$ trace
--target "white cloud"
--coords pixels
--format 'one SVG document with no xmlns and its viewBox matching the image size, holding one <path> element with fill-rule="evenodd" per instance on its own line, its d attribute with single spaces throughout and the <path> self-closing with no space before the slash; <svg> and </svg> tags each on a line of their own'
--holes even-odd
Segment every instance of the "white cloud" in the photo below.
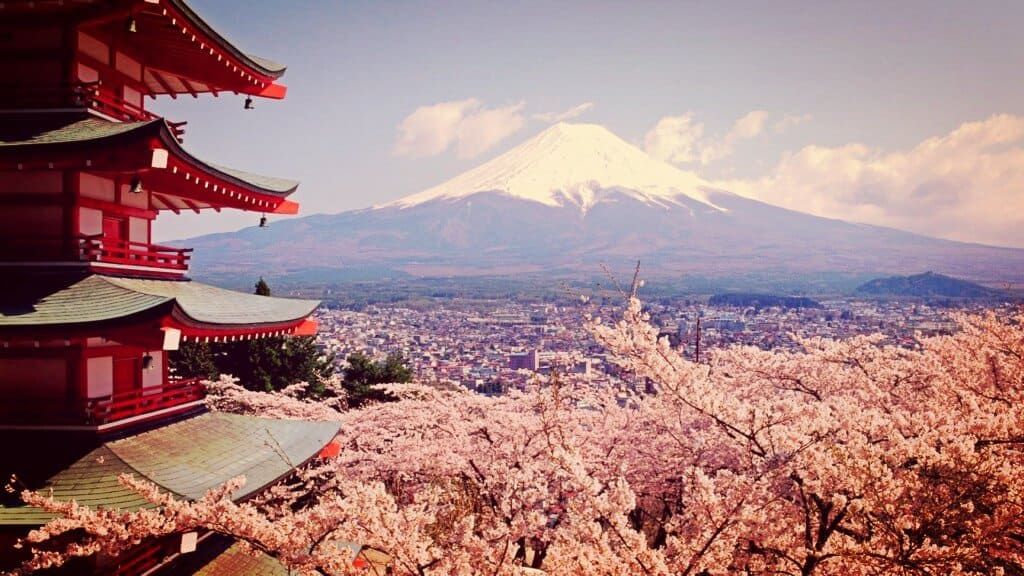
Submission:
<svg viewBox="0 0 1024 576">
<path fill-rule="evenodd" d="M 590 110 L 595 105 L 591 102 L 585 102 L 560 113 L 551 112 L 534 114 L 533 118 L 544 122 L 553 123 L 565 121 L 575 118 Z"/>
<path fill-rule="evenodd" d="M 768 112 L 761 110 L 756 110 L 748 113 L 742 117 L 736 120 L 731 131 L 727 134 L 726 139 L 739 140 L 753 139 L 762 133 L 768 116 Z"/>
<path fill-rule="evenodd" d="M 791 128 L 795 127 L 812 119 L 812 114 L 786 114 L 779 120 L 775 122 L 774 127 L 775 133 L 780 134 L 785 132 Z"/>
<path fill-rule="evenodd" d="M 467 99 L 419 107 L 399 124 L 397 137 L 393 149 L 395 155 L 417 158 L 441 154 L 454 144 L 458 157 L 469 158 L 479 155 L 522 128 L 524 121 L 523 111 L 525 107 L 524 102 L 499 108 L 484 108 L 478 99 Z"/>
<path fill-rule="evenodd" d="M 728 133 L 720 137 L 704 137 L 704 125 L 693 118 L 692 114 L 664 117 L 659 120 L 655 127 L 646 134 L 644 142 L 646 151 L 653 156 L 672 163 L 683 164 L 698 162 L 702 165 L 707 165 L 730 156 L 738 142 L 757 138 L 764 130 L 769 113 L 760 109 L 748 113 L 736 120 Z"/>
<path fill-rule="evenodd" d="M 644 137 L 644 147 L 648 154 L 656 158 L 669 162 L 683 164 L 692 162 L 699 157 L 698 144 L 703 137 L 704 130 L 703 123 L 695 122 L 690 113 L 679 116 L 670 116 L 661 118 L 655 126 Z"/>
<path fill-rule="evenodd" d="M 526 103 L 521 102 L 517 104 L 495 109 L 478 109 L 464 117 L 457 130 L 457 154 L 459 158 L 471 158 L 481 154 L 509 136 L 521 129 L 524 123 L 523 111 Z"/>
<path fill-rule="evenodd" d="M 1024 247 L 1024 117 L 1003 114 L 982 121 L 966 123 L 945 135 L 928 139 L 907 150 L 885 151 L 860 143 L 853 143 L 838 147 L 808 146 L 785 157 L 762 179 L 716 183 L 721 187 L 780 206 L 820 215 L 887 226 L 950 239 L 1020 247 Z"/>
</svg>

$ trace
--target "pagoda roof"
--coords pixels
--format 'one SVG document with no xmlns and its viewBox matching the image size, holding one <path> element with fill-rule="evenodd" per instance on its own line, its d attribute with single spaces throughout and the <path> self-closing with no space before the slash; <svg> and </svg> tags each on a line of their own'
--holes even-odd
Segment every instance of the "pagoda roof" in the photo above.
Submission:
<svg viewBox="0 0 1024 576">
<path fill-rule="evenodd" d="M 0 2 L 0 18 L 19 24 L 26 22 L 50 22 L 56 19 L 76 22 L 82 31 L 106 41 L 129 47 L 131 54 L 146 65 L 144 82 L 151 95 L 229 91 L 273 98 L 284 98 L 286 87 L 273 83 L 285 73 L 286 66 L 265 58 L 246 53 L 204 19 L 184 0 L 79 0 L 75 2 Z M 128 18 L 135 20 L 137 32 L 125 33 L 124 28 Z"/>
<path fill-rule="evenodd" d="M 282 76 L 286 70 L 286 66 L 269 59 L 246 53 L 241 50 L 200 17 L 198 13 L 190 7 L 185 0 L 162 0 L 179 13 L 193 26 L 204 33 L 220 47 L 248 67 L 262 74 L 276 78 Z"/>
<path fill-rule="evenodd" d="M 235 500 L 242 500 L 269 486 L 314 457 L 334 438 L 340 427 L 338 422 L 279 420 L 216 412 L 203 414 L 121 439 L 105 442 L 50 477 L 40 488 L 52 490 L 57 500 L 73 500 L 87 506 L 134 510 L 151 505 L 135 492 L 120 485 L 117 476 L 127 473 L 150 481 L 179 498 L 194 500 L 234 477 L 245 475 L 247 482 L 231 496 Z M 43 524 L 55 516 L 37 508 L 0 503 L 0 525 L 30 526 Z M 8 466 L 17 469 L 17 463 L 7 462 Z"/>
<path fill-rule="evenodd" d="M 258 212 L 296 214 L 299 205 L 285 199 L 298 188 L 298 181 L 261 175 L 205 161 L 190 153 L 181 145 L 172 126 L 163 118 L 134 122 L 111 122 L 85 111 L 37 113 L 0 113 L 0 170 L 17 170 L 71 168 L 142 173 L 144 178 L 154 177 L 156 182 L 154 209 L 178 210 L 211 207 L 227 207 Z M 123 149 L 122 158 L 103 153 L 114 149 Z M 155 160 L 153 149 L 167 151 L 161 159 Z"/>
<path fill-rule="evenodd" d="M 105 144 L 116 144 L 133 140 L 158 139 L 174 155 L 223 179 L 257 193 L 286 197 L 296 190 L 298 181 L 260 175 L 204 161 L 188 152 L 179 142 L 168 122 L 162 118 L 147 121 L 131 122 L 111 122 L 87 112 L 70 112 L 32 113 L 0 113 L 0 160 L 6 154 L 12 154 L 20 150 L 32 150 L 53 147 L 66 147 L 97 146 Z"/>
<path fill-rule="evenodd" d="M 319 301 L 269 297 L 232 291 L 188 280 L 157 280 L 116 277 L 93 274 L 27 271 L 8 274 L 9 286 L 0 297 L 0 329 L 28 330 L 52 328 L 101 326 L 146 317 L 166 317 L 172 319 L 174 327 L 182 327 L 186 334 L 197 330 L 229 333 L 233 330 L 253 331 L 262 328 L 280 329 L 300 323 L 319 305 Z"/>
</svg>

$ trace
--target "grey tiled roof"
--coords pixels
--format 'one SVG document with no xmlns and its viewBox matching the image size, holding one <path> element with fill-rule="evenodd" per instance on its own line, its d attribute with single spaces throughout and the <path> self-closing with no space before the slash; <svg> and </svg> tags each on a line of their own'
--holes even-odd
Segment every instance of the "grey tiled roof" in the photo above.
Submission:
<svg viewBox="0 0 1024 576">
<path fill-rule="evenodd" d="M 140 292 L 111 283 L 108 278 L 96 275 L 83 277 L 76 275 L 30 275 L 18 276 L 13 274 L 6 277 L 6 287 L 0 299 L 0 328 L 7 327 L 71 325 L 94 323 L 131 316 L 170 302 L 171 297 Z"/>
<path fill-rule="evenodd" d="M 107 282 L 139 294 L 173 299 L 178 307 L 190 318 L 202 323 L 225 325 L 242 325 L 279 323 L 305 318 L 319 305 L 319 301 L 269 297 L 232 291 L 193 281 L 175 281 L 129 278 L 112 278 L 104 278 Z"/>
<path fill-rule="evenodd" d="M 339 423 L 267 419 L 223 413 L 209 413 L 108 444 L 110 450 L 133 469 L 171 492 L 190 499 L 199 498 L 207 491 L 236 476 L 246 475 L 246 485 L 233 495 L 235 499 L 243 498 L 271 483 L 314 456 L 335 436 L 339 429 Z"/>
<path fill-rule="evenodd" d="M 120 485 L 118 478 L 122 473 L 133 473 L 132 469 L 121 460 L 106 446 L 100 446 L 51 478 L 43 489 L 51 489 L 56 500 L 67 501 L 72 499 L 80 504 L 92 507 L 102 506 L 127 510 L 135 510 L 146 505 L 146 500 L 133 491 Z M 0 525 L 18 525 L 27 526 L 42 525 L 55 516 L 38 508 L 27 506 L 19 506 L 9 507 L 0 505 Z"/>
<path fill-rule="evenodd" d="M 119 484 L 118 475 L 128 473 L 149 480 L 177 496 L 192 499 L 236 476 L 245 475 L 246 485 L 232 496 L 237 500 L 250 495 L 273 483 L 293 469 L 314 457 L 337 434 L 339 423 L 267 419 L 223 413 L 205 413 L 198 416 L 122 439 L 105 443 L 50 478 L 42 489 L 51 489 L 58 500 L 73 500 L 90 506 L 134 510 L 149 504 L 137 494 Z M 32 526 L 44 523 L 54 516 L 31 506 L 0 506 L 0 525 Z"/>
<path fill-rule="evenodd" d="M 188 280 L 159 280 L 119 278 L 98 275 L 82 276 L 30 274 L 22 276 L 10 275 L 6 279 L 7 288 L 0 297 L 0 328 L 52 326 L 89 324 L 123 318 L 164 305 L 173 306 L 188 319 L 200 324 L 228 327 L 278 324 L 296 321 L 306 317 L 317 307 L 318 301 L 259 296 L 227 290 Z"/>
<path fill-rule="evenodd" d="M 0 148 L 36 145 L 62 144 L 96 140 L 120 135 L 163 122 L 159 119 L 146 122 L 111 122 L 83 112 L 53 112 L 55 113 L 9 114 L 0 114 Z"/>
<path fill-rule="evenodd" d="M 250 184 L 261 189 L 279 194 L 285 194 L 293 192 L 299 185 L 298 181 L 256 174 L 228 167 L 207 162 L 206 165 L 218 171 Z"/>
<path fill-rule="evenodd" d="M 281 197 L 288 196 L 299 186 L 297 181 L 261 175 L 208 162 L 193 155 L 181 146 L 164 119 L 139 122 L 113 122 L 102 119 L 83 111 L 66 112 L 60 111 L 44 113 L 0 113 L 0 158 L 5 154 L 12 154 L 25 147 L 95 145 L 101 140 L 123 137 L 158 137 L 172 153 L 189 161 L 228 181 L 255 192 Z"/>
</svg>

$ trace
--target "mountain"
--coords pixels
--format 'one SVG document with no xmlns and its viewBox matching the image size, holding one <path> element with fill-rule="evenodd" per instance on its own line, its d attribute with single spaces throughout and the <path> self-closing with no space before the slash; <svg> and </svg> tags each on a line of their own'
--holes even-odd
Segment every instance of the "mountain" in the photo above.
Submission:
<svg viewBox="0 0 1024 576">
<path fill-rule="evenodd" d="M 192 268 L 198 277 L 221 279 L 262 274 L 266 276 L 299 275 L 321 282 L 347 278 L 419 276 L 526 276 L 593 277 L 601 274 L 602 263 L 621 271 L 640 261 L 646 278 L 769 276 L 783 278 L 826 272 L 862 278 L 930 269 L 978 281 L 1024 281 L 1024 251 L 939 240 L 885 228 L 822 218 L 776 207 L 711 187 L 707 182 L 651 157 L 601 126 L 558 124 L 482 165 L 424 192 L 368 209 L 275 222 L 269 227 L 200 237 L 186 242 L 196 250 Z"/>
<path fill-rule="evenodd" d="M 875 279 L 863 284 L 856 289 L 857 293 L 867 295 L 916 297 L 980 298 L 987 298 L 1001 295 L 999 292 L 971 282 L 931 272 L 908 276 L 897 276 Z"/>
<path fill-rule="evenodd" d="M 584 214 L 596 204 L 609 201 L 607 191 L 616 190 L 632 200 L 668 209 L 686 202 L 695 202 L 710 210 L 722 210 L 710 201 L 703 189 L 708 186 L 699 178 L 653 158 L 600 125 L 559 123 L 510 151 L 474 169 L 468 171 L 438 186 L 382 206 L 407 208 L 433 201 L 464 199 L 485 191 L 497 192 L 509 197 L 535 202 L 552 207 L 576 207 Z"/>
</svg>

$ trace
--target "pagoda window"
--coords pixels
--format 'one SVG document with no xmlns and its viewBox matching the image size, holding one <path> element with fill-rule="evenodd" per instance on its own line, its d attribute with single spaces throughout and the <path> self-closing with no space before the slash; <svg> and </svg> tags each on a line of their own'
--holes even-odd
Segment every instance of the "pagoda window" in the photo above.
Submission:
<svg viewBox="0 0 1024 576">
<path fill-rule="evenodd" d="M 149 244 L 149 221 L 145 219 L 136 217 L 128 217 L 128 241 L 140 243 Z"/>
<path fill-rule="evenodd" d="M 143 107 L 143 94 L 127 85 L 122 88 L 122 97 L 123 101 L 140 109 Z"/>
<path fill-rule="evenodd" d="M 151 357 L 151 364 L 150 368 L 142 370 L 142 388 L 147 389 L 160 388 L 164 382 L 164 355 L 163 351 L 147 351 L 145 355 Z"/>
<path fill-rule="evenodd" d="M 83 32 L 79 32 L 78 37 L 78 47 L 80 52 L 101 63 L 105 64 L 109 64 L 109 56 L 110 50 L 107 44 Z"/>
<path fill-rule="evenodd" d="M 121 202 L 123 205 L 141 209 L 147 209 L 149 206 L 149 193 L 146 189 L 135 193 L 130 192 L 130 186 L 127 184 L 122 184 L 121 189 Z"/>
<path fill-rule="evenodd" d="M 103 234 L 104 230 L 103 217 L 102 211 L 94 208 L 79 207 L 79 234 L 89 236 L 93 236 Z"/>
<path fill-rule="evenodd" d="M 101 357 L 92 357 L 87 359 L 87 397 L 92 398 L 109 397 L 113 391 L 114 365 L 112 356 L 103 356 Z"/>
<path fill-rule="evenodd" d="M 99 72 L 95 69 L 80 63 L 77 66 L 77 77 L 80 82 L 86 83 L 90 83 L 99 81 Z"/>
<path fill-rule="evenodd" d="M 115 191 L 116 189 L 114 180 L 86 173 L 81 173 L 79 181 L 79 191 L 81 196 L 109 202 L 115 202 L 116 198 Z"/>
<path fill-rule="evenodd" d="M 135 80 L 141 82 L 142 80 L 142 63 L 119 51 L 115 53 L 115 67 L 118 71 Z M 128 100 L 127 93 L 124 98 Z"/>
</svg>

